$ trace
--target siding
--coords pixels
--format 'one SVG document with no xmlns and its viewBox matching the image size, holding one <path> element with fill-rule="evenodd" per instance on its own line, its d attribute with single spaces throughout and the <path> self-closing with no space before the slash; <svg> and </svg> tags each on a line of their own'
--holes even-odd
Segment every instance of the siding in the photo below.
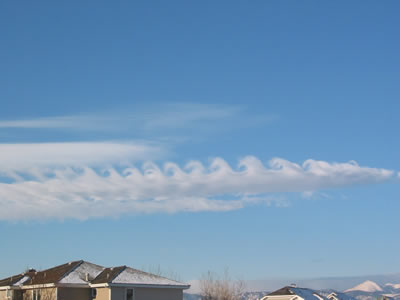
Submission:
<svg viewBox="0 0 400 300">
<path fill-rule="evenodd" d="M 117 287 L 112 287 L 111 290 L 111 300 L 125 300 L 125 288 Z"/>
<path fill-rule="evenodd" d="M 41 290 L 40 288 L 41 294 L 41 300 L 58 300 L 56 299 L 57 293 L 56 288 L 42 288 Z M 32 290 L 24 290 L 23 293 L 23 300 L 32 300 Z"/>
<path fill-rule="evenodd" d="M 58 288 L 58 299 L 56 300 L 91 300 L 91 289 L 89 288 L 77 288 L 66 287 L 62 288 Z"/>
<path fill-rule="evenodd" d="M 97 298 L 96 296 L 95 300 L 109 300 L 110 298 L 110 289 L 105 287 L 106 288 L 97 288 Z"/>
<path fill-rule="evenodd" d="M 165 288 L 135 288 L 134 290 L 135 295 L 134 299 L 137 300 L 183 300 L 183 290 L 181 289 Z"/>
</svg>

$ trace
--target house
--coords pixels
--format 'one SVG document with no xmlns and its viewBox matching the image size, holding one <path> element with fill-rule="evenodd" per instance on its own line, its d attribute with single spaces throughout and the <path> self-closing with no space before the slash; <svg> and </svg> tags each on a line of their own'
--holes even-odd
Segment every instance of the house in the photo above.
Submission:
<svg viewBox="0 0 400 300">
<path fill-rule="evenodd" d="M 282 288 L 263 297 L 259 300 L 327 300 L 327 298 L 319 294 L 315 291 L 310 289 L 305 288 L 301 288 L 294 286 L 287 286 L 283 288 Z"/>
<path fill-rule="evenodd" d="M 329 300 L 354 300 L 356 299 L 344 293 L 339 292 L 335 291 L 336 292 L 332 292 L 326 296 Z"/>
<path fill-rule="evenodd" d="M 38 271 L 31 269 L 24 273 L 16 275 L 0 280 L 0 300 L 151 300 L 183 300 L 183 290 L 189 288 L 189 285 L 172 280 L 153 274 L 145 272 L 125 266 L 107 268 L 81 260 L 71 262 L 51 268 L 46 270 Z"/>
</svg>

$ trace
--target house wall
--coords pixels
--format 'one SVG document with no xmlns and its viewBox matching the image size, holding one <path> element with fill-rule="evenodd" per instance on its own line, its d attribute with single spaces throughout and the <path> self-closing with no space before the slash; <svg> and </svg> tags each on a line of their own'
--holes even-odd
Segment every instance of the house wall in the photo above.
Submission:
<svg viewBox="0 0 400 300">
<path fill-rule="evenodd" d="M 58 288 L 57 293 L 57 300 L 91 300 L 91 289 L 89 288 L 78 288 L 64 287 L 62 288 Z"/>
<path fill-rule="evenodd" d="M 55 288 L 42 288 L 40 289 L 41 293 L 41 300 L 57 300 L 57 289 Z M 23 300 L 32 300 L 32 290 L 30 289 L 28 290 L 24 290 L 23 293 Z"/>
<path fill-rule="evenodd" d="M 183 290 L 181 289 L 169 288 L 135 288 L 134 290 L 135 300 L 182 300 L 183 298 Z"/>
<path fill-rule="evenodd" d="M 179 289 L 165 288 L 134 288 L 134 300 L 183 300 L 183 290 Z M 126 300 L 126 288 L 120 287 L 111 287 L 111 300 Z"/>
<path fill-rule="evenodd" d="M 93 299 L 96 300 L 110 300 L 110 289 L 105 287 L 106 288 L 97 288 L 97 297 Z"/>
<path fill-rule="evenodd" d="M 117 287 L 112 287 L 111 290 L 111 300 L 125 300 L 125 288 Z"/>
<path fill-rule="evenodd" d="M 14 299 L 17 300 L 22 300 L 22 291 L 16 290 L 14 290 Z M 8 300 L 8 298 L 6 296 L 7 294 L 6 290 L 1 290 L 0 293 L 0 300 Z"/>
</svg>

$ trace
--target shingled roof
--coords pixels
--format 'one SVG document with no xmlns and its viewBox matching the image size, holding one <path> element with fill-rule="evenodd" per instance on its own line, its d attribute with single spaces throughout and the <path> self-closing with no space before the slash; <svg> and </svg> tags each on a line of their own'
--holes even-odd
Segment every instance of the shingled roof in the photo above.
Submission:
<svg viewBox="0 0 400 300">
<path fill-rule="evenodd" d="M 108 268 L 104 269 L 95 279 L 91 281 L 92 284 L 111 283 L 117 275 L 118 275 L 127 267 L 125 266 L 119 266 L 121 267 Z"/>
<path fill-rule="evenodd" d="M 83 260 L 79 260 L 81 261 L 77 261 L 71 262 L 61 265 L 45 270 L 32 274 L 30 279 L 25 282 L 24 285 L 37 285 L 53 283 L 57 283 L 66 275 L 72 271 L 78 266 L 83 263 Z"/>
<path fill-rule="evenodd" d="M 287 286 L 285 287 L 284 287 L 280 289 L 269 294 L 267 295 L 269 296 L 286 295 L 294 295 L 294 292 L 289 289 L 291 288 Z"/>
<path fill-rule="evenodd" d="M 12 286 L 19 282 L 19 281 L 25 277 L 25 274 L 19 274 L 17 275 L 16 275 L 0 280 L 0 286 Z"/>
<path fill-rule="evenodd" d="M 13 287 L 50 284 L 56 284 L 60 286 L 65 284 L 85 286 L 109 284 L 116 285 L 151 285 L 166 286 L 187 289 L 189 285 L 172 280 L 153 274 L 138 270 L 125 266 L 107 268 L 81 260 L 71 262 L 38 272 L 34 271 L 20 274 L 0 280 L 0 287 L 4 287 L 13 286 Z"/>
<path fill-rule="evenodd" d="M 289 296 L 296 295 L 304 299 L 305 300 L 327 300 L 327 298 L 319 294 L 315 291 L 311 289 L 295 287 L 289 286 L 287 286 L 282 288 L 267 295 L 267 297 L 270 296 L 282 296 L 286 295 Z"/>
</svg>

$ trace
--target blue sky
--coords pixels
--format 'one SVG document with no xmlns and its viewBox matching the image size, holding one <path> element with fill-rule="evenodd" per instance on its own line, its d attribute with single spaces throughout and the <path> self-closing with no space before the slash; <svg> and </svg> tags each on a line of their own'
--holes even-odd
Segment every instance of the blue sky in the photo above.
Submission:
<svg viewBox="0 0 400 300">
<path fill-rule="evenodd" d="M 0 5 L 0 102 L 0 233 L 2 240 L 0 277 L 18 273 L 28 266 L 44 268 L 77 258 L 111 266 L 123 264 L 146 268 L 158 265 L 179 274 L 182 280 L 193 280 L 209 270 L 220 271 L 229 266 L 232 275 L 246 279 L 341 276 L 394 273 L 399 271 L 399 179 L 398 138 L 400 45 L 398 12 L 400 4 L 396 1 L 115 1 L 21 2 L 3 1 Z"/>
</svg>

